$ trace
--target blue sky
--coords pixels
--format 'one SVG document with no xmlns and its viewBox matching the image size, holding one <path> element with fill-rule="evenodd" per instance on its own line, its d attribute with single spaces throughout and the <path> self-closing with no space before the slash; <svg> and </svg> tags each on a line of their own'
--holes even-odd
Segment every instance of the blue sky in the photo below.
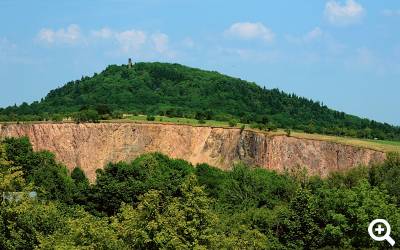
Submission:
<svg viewBox="0 0 400 250">
<path fill-rule="evenodd" d="M 69 81 L 103 70 L 107 65 L 126 63 L 129 56 L 135 61 L 155 61 L 176 62 L 205 69 L 214 70 L 254 82 L 269 88 L 276 88 L 320 101 L 332 108 L 352 114 L 394 124 L 400 125 L 400 2 L 396 0 L 379 1 L 345 0 L 316 0 L 306 1 L 282 0 L 278 1 L 172 0 L 167 1 L 157 0 L 98 0 L 42 1 L 0 0 L 0 107 L 38 100 L 50 90 L 60 86 Z"/>
</svg>

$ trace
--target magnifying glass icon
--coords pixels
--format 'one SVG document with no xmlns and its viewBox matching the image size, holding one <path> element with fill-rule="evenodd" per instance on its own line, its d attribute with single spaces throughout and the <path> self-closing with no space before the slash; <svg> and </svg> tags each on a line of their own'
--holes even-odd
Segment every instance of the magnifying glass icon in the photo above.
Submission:
<svg viewBox="0 0 400 250">
<path fill-rule="evenodd" d="M 391 237 L 390 235 L 391 229 L 390 225 L 386 220 L 382 219 L 375 219 L 370 223 L 368 228 L 368 232 L 371 238 L 376 241 L 382 241 L 386 240 L 392 246 L 394 246 L 395 242 Z M 379 223 L 378 227 L 375 228 L 375 230 L 374 230 L 374 226 Z M 386 229 L 382 228 L 381 224 L 383 224 L 384 225 Z M 373 232 L 375 231 L 377 234 L 377 235 Z M 384 230 L 386 232 L 383 234 Z"/>
</svg>

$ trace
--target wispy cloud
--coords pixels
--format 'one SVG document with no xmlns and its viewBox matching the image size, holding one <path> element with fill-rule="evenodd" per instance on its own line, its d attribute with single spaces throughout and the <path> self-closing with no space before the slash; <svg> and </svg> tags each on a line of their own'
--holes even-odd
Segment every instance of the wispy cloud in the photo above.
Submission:
<svg viewBox="0 0 400 250">
<path fill-rule="evenodd" d="M 26 55 L 26 51 L 25 51 L 19 47 L 15 43 L 4 37 L 0 37 L 0 63 L 3 64 L 3 63 L 8 65 L 12 63 L 21 64 L 37 64 L 39 60 L 33 60 L 28 56 Z"/>
<path fill-rule="evenodd" d="M 359 64 L 366 66 L 370 66 L 376 62 L 375 56 L 373 54 L 371 50 L 365 47 L 361 47 L 356 49 L 356 62 Z"/>
<path fill-rule="evenodd" d="M 390 54 L 390 56 L 382 54 L 367 47 L 359 47 L 350 52 L 347 56 L 343 61 L 346 68 L 353 70 L 359 70 L 363 71 L 372 72 L 378 75 L 384 75 L 388 73 L 393 73 L 398 72 L 398 64 L 396 64 L 396 60 Z"/>
<path fill-rule="evenodd" d="M 91 32 L 91 35 L 96 38 L 106 39 L 110 38 L 114 36 L 114 32 L 110 29 L 106 27 L 104 28 L 103 28 L 99 30 L 95 30 Z"/>
<path fill-rule="evenodd" d="M 36 40 L 43 44 L 50 46 L 55 45 L 71 45 L 75 46 L 84 45 L 93 46 L 96 42 L 101 41 L 108 43 L 110 48 L 114 45 L 114 51 L 106 54 L 113 54 L 126 55 L 134 53 L 149 56 L 149 55 L 153 56 L 160 55 L 166 57 L 174 57 L 176 53 L 170 48 L 168 35 L 160 32 L 149 32 L 139 29 L 131 29 L 119 31 L 106 27 L 88 32 L 83 32 L 78 25 L 72 24 L 67 27 L 54 30 L 55 29 L 44 28 L 39 31 L 36 37 Z"/>
<path fill-rule="evenodd" d="M 133 30 L 128 30 L 121 32 L 119 32 L 115 33 L 115 38 L 118 42 L 122 51 L 127 53 L 132 52 L 136 52 L 141 49 L 142 46 L 146 43 L 147 37 L 146 33 L 144 31 L 131 29 Z"/>
<path fill-rule="evenodd" d="M 66 28 L 61 28 L 57 30 L 55 30 L 48 28 L 44 28 L 40 30 L 37 36 L 37 40 L 42 43 L 47 44 L 76 44 L 83 41 L 83 39 L 80 28 L 79 26 L 75 24 L 71 24 Z"/>
<path fill-rule="evenodd" d="M 11 42 L 6 38 L 2 37 L 4 38 L 0 38 L 0 56 L 2 52 L 3 53 L 4 53 L 10 50 L 16 49 L 17 45 Z"/>
<path fill-rule="evenodd" d="M 246 40 L 252 40 L 257 39 L 270 43 L 274 41 L 275 35 L 272 31 L 272 30 L 267 27 L 263 24 L 259 22 L 254 23 L 250 22 L 240 22 L 232 24 L 225 32 L 224 32 L 226 36 Z"/>
<path fill-rule="evenodd" d="M 10 55 L 12 53 L 16 50 L 17 46 L 13 43 L 8 40 L 9 39 L 4 38 L 0 38 L 0 62 L 6 62 Z"/>
<path fill-rule="evenodd" d="M 189 48 L 194 48 L 196 44 L 192 38 L 190 37 L 185 37 L 187 38 L 183 39 L 182 44 L 184 47 Z"/>
<path fill-rule="evenodd" d="M 324 33 L 321 28 L 317 27 L 313 28 L 313 29 L 306 33 L 301 36 L 297 36 L 287 35 L 286 38 L 289 42 L 294 43 L 302 44 L 303 43 L 310 43 L 319 39 L 324 36 L 323 35 Z"/>
<path fill-rule="evenodd" d="M 326 3 L 325 8 L 325 13 L 324 11 L 325 16 L 330 23 L 334 25 L 346 25 L 356 23 L 360 21 L 365 14 L 365 10 L 362 5 L 358 3 L 354 0 L 348 0 L 342 5 L 339 1 L 331 0 Z"/>
<path fill-rule="evenodd" d="M 118 45 L 120 50 L 125 53 L 136 52 L 140 50 L 146 43 L 148 39 L 148 36 L 145 31 L 136 29 L 132 29 L 123 31 L 115 31 L 106 27 L 99 30 L 92 30 L 90 33 L 90 41 L 97 40 L 111 40 L 115 41 Z"/>
<path fill-rule="evenodd" d="M 389 17 L 400 16 L 400 9 L 394 10 L 390 9 L 386 9 L 382 11 L 382 15 L 387 16 Z"/>
<path fill-rule="evenodd" d="M 147 54 L 152 54 L 157 53 L 164 56 L 172 58 L 175 56 L 175 52 L 170 49 L 169 38 L 167 34 L 159 32 L 150 33 L 143 30 L 135 29 L 128 30 L 122 31 L 115 31 L 108 28 L 101 28 L 103 29 L 91 31 L 91 34 L 94 39 L 112 40 L 116 41 L 119 47 L 119 52 L 124 54 L 137 53 L 143 52 Z"/>
<path fill-rule="evenodd" d="M 217 52 L 217 56 L 223 58 L 230 58 L 234 60 L 237 59 L 253 62 L 274 63 L 281 61 L 282 61 L 283 57 L 282 53 L 280 51 L 276 50 L 265 50 L 261 51 L 256 49 L 231 48 L 229 48 L 223 47 L 219 47 L 214 50 Z"/>
<path fill-rule="evenodd" d="M 153 43 L 156 51 L 157 51 L 160 53 L 165 53 L 167 50 L 168 52 L 168 47 L 169 39 L 167 35 L 163 33 L 156 33 L 151 36 L 151 38 Z"/>
</svg>

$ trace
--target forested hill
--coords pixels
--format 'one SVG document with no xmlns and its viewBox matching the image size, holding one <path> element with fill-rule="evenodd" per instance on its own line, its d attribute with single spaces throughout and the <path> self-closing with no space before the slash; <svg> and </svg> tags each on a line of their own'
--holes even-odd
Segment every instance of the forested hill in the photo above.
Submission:
<svg viewBox="0 0 400 250">
<path fill-rule="evenodd" d="M 125 112 L 135 112 L 149 114 L 160 114 L 179 117 L 191 117 L 199 119 L 229 120 L 236 119 L 244 123 L 254 123 L 271 125 L 283 128 L 299 129 L 308 132 L 351 136 L 365 138 L 393 139 L 400 140 L 400 127 L 395 127 L 385 123 L 381 123 L 361 118 L 332 110 L 318 102 L 274 89 L 267 89 L 246 81 L 217 73 L 213 71 L 205 71 L 176 64 L 158 63 L 137 63 L 131 67 L 112 65 L 99 74 L 95 74 L 91 77 L 84 77 L 80 80 L 72 81 L 57 89 L 53 90 L 41 101 L 30 104 L 24 103 L 19 106 L 8 107 L 0 110 L 1 120 L 14 119 L 22 116 L 33 115 L 39 118 L 53 114 L 69 115 L 80 110 L 91 108 L 96 109 L 100 112 L 118 111 Z"/>
</svg>

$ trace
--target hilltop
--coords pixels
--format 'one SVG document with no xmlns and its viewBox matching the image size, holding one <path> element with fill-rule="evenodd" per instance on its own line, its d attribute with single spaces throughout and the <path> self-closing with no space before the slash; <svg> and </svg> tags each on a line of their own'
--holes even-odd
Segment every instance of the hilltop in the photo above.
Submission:
<svg viewBox="0 0 400 250">
<path fill-rule="evenodd" d="M 116 111 L 126 113 L 137 113 L 175 117 L 195 118 L 199 120 L 215 120 L 224 121 L 235 120 L 242 123 L 255 123 L 271 127 L 288 128 L 313 133 L 336 135 L 373 139 L 400 140 L 400 127 L 361 118 L 331 109 L 319 102 L 292 94 L 288 94 L 276 89 L 263 88 L 254 83 L 224 75 L 214 71 L 206 71 L 177 64 L 159 63 L 136 63 L 130 68 L 126 65 L 119 66 L 115 65 L 108 66 L 104 71 L 91 77 L 83 77 L 79 80 L 72 81 L 57 89 L 50 91 L 46 97 L 31 104 L 24 103 L 19 106 L 8 107 L 0 110 L 0 120 L 40 120 L 56 114 L 63 116 L 68 116 L 75 112 L 88 109 L 94 109 L 101 114 L 110 114 Z"/>
</svg>

